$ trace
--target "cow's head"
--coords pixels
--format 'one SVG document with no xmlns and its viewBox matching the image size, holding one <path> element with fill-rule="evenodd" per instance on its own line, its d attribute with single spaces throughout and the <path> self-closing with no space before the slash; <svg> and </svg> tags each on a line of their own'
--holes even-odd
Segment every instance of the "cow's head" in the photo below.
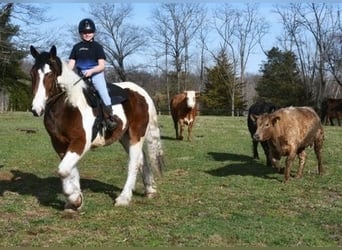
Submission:
<svg viewBox="0 0 342 250">
<path fill-rule="evenodd" d="M 251 114 L 251 120 L 255 122 L 257 126 L 257 130 L 253 136 L 254 139 L 258 141 L 265 141 L 271 139 L 271 138 L 273 134 L 274 126 L 280 118 L 278 115 L 270 114 L 265 114 L 259 115 Z"/>
<path fill-rule="evenodd" d="M 194 108 L 196 104 L 196 98 L 200 97 L 199 96 L 199 92 L 191 90 L 187 91 L 184 91 L 185 96 L 186 94 L 187 103 L 187 107 L 190 108 Z"/>
</svg>

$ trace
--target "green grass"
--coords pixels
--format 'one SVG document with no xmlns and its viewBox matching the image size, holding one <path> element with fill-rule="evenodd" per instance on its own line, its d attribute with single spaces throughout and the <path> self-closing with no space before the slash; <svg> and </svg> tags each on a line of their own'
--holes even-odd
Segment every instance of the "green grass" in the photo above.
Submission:
<svg viewBox="0 0 342 250">
<path fill-rule="evenodd" d="M 63 212 L 64 198 L 61 192 L 61 185 L 56 173 L 59 160 L 51 145 L 50 140 L 43 126 L 42 118 L 35 118 L 29 113 L 0 113 L 0 246 L 37 246 L 50 247 L 73 246 L 93 247 L 134 246 L 234 246 L 268 246 L 272 247 L 305 246 L 342 246 L 342 203 L 341 164 L 342 128 L 325 126 L 324 165 L 327 173 L 322 177 L 318 176 L 315 157 L 312 148 L 308 150 L 309 155 L 302 180 L 293 179 L 287 184 L 282 183 L 284 176 L 266 167 L 263 153 L 259 147 L 260 161 L 253 160 L 250 137 L 247 129 L 245 117 L 218 117 L 200 116 L 194 126 L 192 142 L 174 140 L 175 135 L 170 116 L 159 116 L 166 166 L 164 177 L 157 179 L 159 195 L 153 199 L 146 199 L 143 195 L 143 184 L 139 178 L 131 205 L 127 207 L 114 207 L 113 202 L 123 186 L 126 176 L 127 156 L 119 143 L 89 152 L 80 162 L 81 183 L 85 198 L 85 205 L 80 213 L 71 215 Z M 27 133 L 26 129 L 37 129 L 36 133 Z M 297 161 L 292 169 L 294 175 L 297 168 Z"/>
</svg>

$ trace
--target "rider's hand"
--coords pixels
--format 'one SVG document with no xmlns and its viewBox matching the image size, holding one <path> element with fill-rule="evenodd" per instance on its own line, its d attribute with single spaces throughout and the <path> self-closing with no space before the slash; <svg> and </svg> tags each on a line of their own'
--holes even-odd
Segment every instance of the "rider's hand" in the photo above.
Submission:
<svg viewBox="0 0 342 250">
<path fill-rule="evenodd" d="M 85 73 L 84 71 L 84 76 L 87 77 L 91 77 L 92 75 L 92 70 L 90 69 L 91 70 L 87 70 Z"/>
</svg>

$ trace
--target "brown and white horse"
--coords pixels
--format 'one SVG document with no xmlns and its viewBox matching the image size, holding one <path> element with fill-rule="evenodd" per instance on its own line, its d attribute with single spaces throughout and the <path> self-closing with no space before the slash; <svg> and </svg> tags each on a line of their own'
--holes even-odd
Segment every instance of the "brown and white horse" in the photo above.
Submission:
<svg viewBox="0 0 342 250">
<path fill-rule="evenodd" d="M 58 173 L 62 181 L 63 192 L 67 200 L 65 208 L 76 210 L 80 209 L 83 203 L 83 197 L 80 185 L 80 177 L 77 165 L 80 160 L 90 148 L 109 145 L 118 140 L 129 155 L 127 179 L 122 191 L 115 201 L 115 205 L 129 205 L 136 182 L 137 171 L 142 171 L 143 180 L 146 196 L 151 197 L 157 192 L 153 176 L 153 172 L 161 173 L 163 162 L 163 153 L 161 143 L 156 111 L 153 101 L 146 91 L 132 82 L 115 83 L 127 92 L 127 100 L 118 105 L 114 105 L 113 109 L 118 121 L 118 127 L 112 132 L 106 131 L 105 128 L 94 129 L 96 118 L 93 108 L 89 106 L 85 96 L 88 90 L 87 84 L 57 56 L 56 47 L 52 46 L 49 52 L 39 52 L 31 45 L 30 50 L 35 61 L 31 71 L 33 100 L 32 105 L 33 115 L 40 116 L 44 114 L 44 125 L 50 136 L 53 147 L 61 159 L 58 168 Z M 146 140 L 146 152 L 143 151 L 143 145 Z"/>
</svg>

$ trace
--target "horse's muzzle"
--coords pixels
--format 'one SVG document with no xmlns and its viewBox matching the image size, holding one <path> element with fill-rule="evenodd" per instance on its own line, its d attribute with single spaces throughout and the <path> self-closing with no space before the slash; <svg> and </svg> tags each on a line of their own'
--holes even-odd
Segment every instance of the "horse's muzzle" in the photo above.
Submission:
<svg viewBox="0 0 342 250">
<path fill-rule="evenodd" d="M 32 114 L 36 117 L 37 117 L 41 116 L 44 112 L 40 112 L 40 115 L 39 112 L 38 114 L 36 110 L 32 109 L 31 110 Z"/>
</svg>

